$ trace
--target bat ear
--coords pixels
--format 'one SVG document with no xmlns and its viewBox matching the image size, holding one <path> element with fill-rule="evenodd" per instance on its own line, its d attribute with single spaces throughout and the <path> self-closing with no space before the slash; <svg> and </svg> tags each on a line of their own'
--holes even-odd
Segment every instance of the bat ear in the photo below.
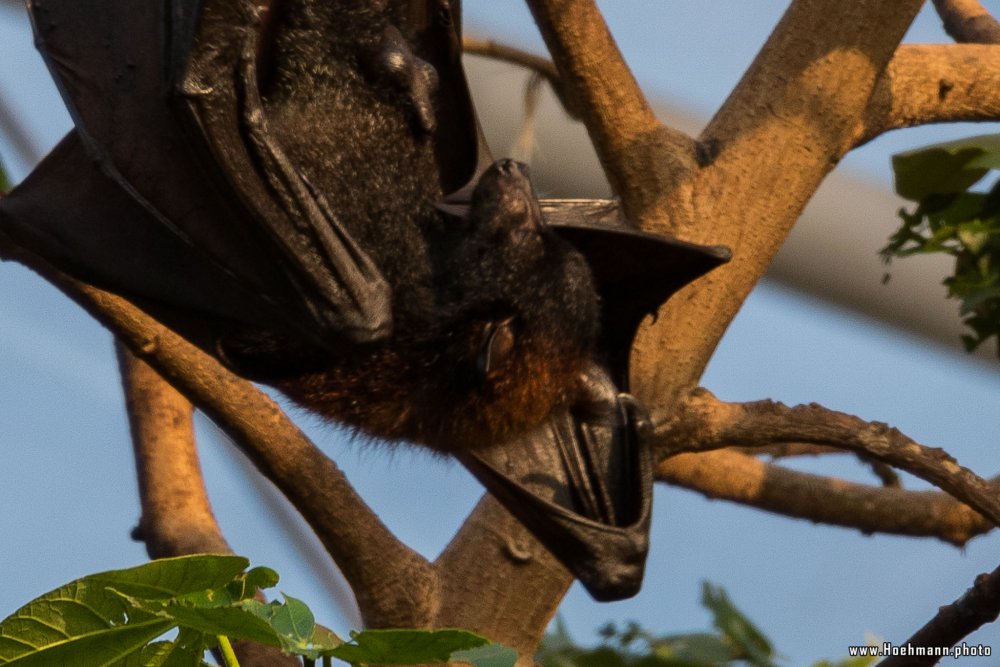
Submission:
<svg viewBox="0 0 1000 667">
<path fill-rule="evenodd" d="M 582 199 L 549 199 L 539 201 L 545 222 L 557 234 L 575 246 L 588 261 L 602 302 L 600 349 L 616 384 L 625 392 L 628 385 L 628 357 L 637 328 L 645 317 L 655 313 L 662 304 L 681 288 L 730 260 L 732 251 L 723 246 L 698 245 L 662 235 L 640 231 L 626 225 L 618 200 Z"/>
</svg>

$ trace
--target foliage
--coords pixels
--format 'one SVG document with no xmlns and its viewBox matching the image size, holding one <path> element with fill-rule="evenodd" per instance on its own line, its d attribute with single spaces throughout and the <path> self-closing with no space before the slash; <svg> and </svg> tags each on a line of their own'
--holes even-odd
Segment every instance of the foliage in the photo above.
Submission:
<svg viewBox="0 0 1000 667">
<path fill-rule="evenodd" d="M 2 160 L 0 160 L 0 194 L 7 193 L 12 187 L 12 185 Z"/>
<path fill-rule="evenodd" d="M 307 664 L 336 658 L 352 664 L 408 665 L 459 660 L 477 667 L 512 667 L 517 657 L 513 650 L 492 644 L 480 636 L 460 630 L 419 631 L 415 630 L 387 630 L 353 633 L 347 643 L 331 631 L 316 625 L 310 609 L 300 601 L 287 595 L 284 602 L 263 603 L 253 598 L 258 590 L 275 586 L 279 576 L 272 570 L 260 567 L 248 570 L 249 561 L 238 556 L 201 555 L 159 560 L 133 568 L 101 573 L 78 579 L 32 601 L 0 623 L 0 666 L 25 667 L 70 664 L 80 667 L 113 665 L 127 667 L 203 667 L 205 651 L 217 647 L 230 654 L 230 640 L 249 640 L 282 649 L 286 653 L 302 657 Z M 176 637 L 169 641 L 155 641 L 176 628 Z"/>
<path fill-rule="evenodd" d="M 893 157 L 897 194 L 918 204 L 914 211 L 899 210 L 902 225 L 881 251 L 884 260 L 918 254 L 944 253 L 955 258 L 955 274 L 945 279 L 949 296 L 960 300 L 963 321 L 972 331 L 961 338 L 969 352 L 996 335 L 1000 355 L 1000 180 L 985 192 L 971 190 L 993 170 L 1000 170 L 1000 135 L 989 135 L 935 145 Z"/>
<path fill-rule="evenodd" d="M 657 636 L 631 622 L 621 629 L 611 623 L 600 630 L 604 643 L 596 648 L 584 648 L 576 645 L 561 622 L 557 620 L 555 630 L 546 636 L 536 658 L 545 667 L 777 667 L 778 655 L 770 641 L 748 618 L 733 605 L 725 591 L 706 582 L 703 586 L 702 605 L 711 613 L 716 631 Z M 813 667 L 866 667 L 874 662 L 873 658 L 852 658 L 838 662 L 821 661 Z"/>
</svg>

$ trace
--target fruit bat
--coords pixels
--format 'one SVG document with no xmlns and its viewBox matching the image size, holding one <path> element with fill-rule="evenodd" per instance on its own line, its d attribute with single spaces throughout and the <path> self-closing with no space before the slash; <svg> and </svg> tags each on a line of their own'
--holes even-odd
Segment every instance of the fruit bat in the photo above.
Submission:
<svg viewBox="0 0 1000 667">
<path fill-rule="evenodd" d="M 632 596 L 640 585 L 648 541 L 652 478 L 650 455 L 641 442 L 642 410 L 627 393 L 629 351 L 639 322 L 679 288 L 729 258 L 725 249 L 688 244 L 628 228 L 614 200 L 539 200 L 524 164 L 492 158 L 483 141 L 460 61 L 460 10 L 457 0 L 30 0 L 35 37 L 77 126 L 0 206 L 0 226 L 11 238 L 81 279 L 126 295 L 238 373 L 276 386 L 298 402 L 377 439 L 412 441 L 456 457 L 575 574 L 597 600 Z"/>
</svg>

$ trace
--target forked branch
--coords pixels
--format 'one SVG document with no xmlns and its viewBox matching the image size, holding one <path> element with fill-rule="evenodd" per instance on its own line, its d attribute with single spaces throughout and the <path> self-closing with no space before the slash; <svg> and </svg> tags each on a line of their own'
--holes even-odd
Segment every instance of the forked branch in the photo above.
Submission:
<svg viewBox="0 0 1000 667">
<path fill-rule="evenodd" d="M 1000 525 L 1000 499 L 994 486 L 971 471 L 961 466 L 944 450 L 920 445 L 897 430 L 879 422 L 870 422 L 814 404 L 791 407 L 771 401 L 759 401 L 751 403 L 727 403 L 719 400 L 706 390 L 697 388 L 680 403 L 669 421 L 657 428 L 658 444 L 665 454 L 714 450 L 730 446 L 752 447 L 784 442 L 808 443 L 833 446 L 861 453 L 915 475 L 937 486 L 989 518 L 996 525 Z"/>
<path fill-rule="evenodd" d="M 527 0 L 529 5 L 557 67 L 569 97 L 573 99 L 587 128 L 605 172 L 614 190 L 621 198 L 628 219 L 640 226 L 664 223 L 667 212 L 682 216 L 681 208 L 664 205 L 688 179 L 697 166 L 695 156 L 695 142 L 688 136 L 659 122 L 622 56 L 594 0 Z"/>
<path fill-rule="evenodd" d="M 896 488 L 875 487 L 793 470 L 774 464 L 764 462 L 750 455 L 727 449 L 696 454 L 680 454 L 662 461 L 656 470 L 657 480 L 699 492 L 709 498 L 727 500 L 790 517 L 860 530 L 864 534 L 878 533 L 937 538 L 956 546 L 964 546 L 970 539 L 993 530 L 994 525 L 979 513 L 945 493 L 936 491 L 908 491 Z"/>
</svg>

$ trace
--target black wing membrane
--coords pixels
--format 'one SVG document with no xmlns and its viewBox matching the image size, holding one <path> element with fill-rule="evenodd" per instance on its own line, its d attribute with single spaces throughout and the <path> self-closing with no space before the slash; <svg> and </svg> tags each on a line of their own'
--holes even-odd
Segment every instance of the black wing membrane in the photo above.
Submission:
<svg viewBox="0 0 1000 667">
<path fill-rule="evenodd" d="M 144 210 L 139 218 L 106 210 L 107 216 L 88 215 L 79 221 L 66 212 L 51 221 L 48 239 L 115 239 L 124 226 L 133 244 L 116 246 L 122 255 L 165 242 L 186 245 L 192 255 L 243 288 L 243 299 L 212 300 L 196 273 L 169 271 L 159 276 L 162 284 L 149 286 L 149 275 L 137 275 L 126 265 L 102 262 L 88 242 L 76 249 L 73 261 L 100 285 L 164 302 L 165 306 L 189 309 L 209 299 L 207 313 L 233 318 L 244 324 L 274 328 L 276 321 L 299 336 L 323 345 L 336 341 L 365 342 L 387 337 L 391 326 L 388 286 L 362 250 L 344 232 L 329 209 L 262 133 L 253 77 L 253 59 L 245 44 L 254 33 L 254 3 L 187 0 L 81 2 L 77 0 L 31 0 L 30 7 L 37 42 L 73 116 L 83 148 L 94 163 L 92 167 L 130 197 Z M 203 69 L 206 49 L 216 57 L 217 79 Z M 8 225 L 33 224 L 38 216 L 24 213 Z M 218 39 L 222 49 L 204 47 L 205 39 Z M 198 332 L 182 331 L 195 341 L 204 338 Z M 241 127 L 248 127 L 249 142 L 238 135 Z M 100 180 L 86 171 L 79 177 Z M 107 209 L 96 198 L 91 206 Z M 218 89 L 197 88 L 200 82 Z M 232 22 L 222 30 L 220 19 Z M 43 255 L 49 247 L 35 247 Z"/>
<path fill-rule="evenodd" d="M 314 319 L 326 329 L 359 344 L 388 337 L 391 326 L 391 289 L 369 256 L 347 231 L 322 196 L 295 167 L 269 132 L 257 82 L 260 11 L 256 0 L 200 0 L 201 15 L 187 61 L 171 63 L 182 115 L 211 157 L 206 163 L 217 167 L 216 177 L 226 181 L 276 248 L 280 249 Z M 180 35 L 190 23 L 185 12 L 181 12 Z"/>
</svg>

